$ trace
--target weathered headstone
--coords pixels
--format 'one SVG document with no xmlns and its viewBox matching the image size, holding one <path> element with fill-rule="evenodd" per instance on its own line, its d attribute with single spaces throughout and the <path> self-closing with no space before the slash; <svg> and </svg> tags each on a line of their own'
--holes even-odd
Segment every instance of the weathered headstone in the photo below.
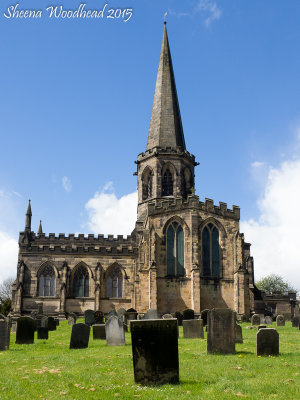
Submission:
<svg viewBox="0 0 300 400">
<path fill-rule="evenodd" d="M 1 318 L 0 321 L 0 351 L 7 350 L 9 349 L 10 339 L 10 332 L 9 319 L 7 318 Z"/>
<path fill-rule="evenodd" d="M 117 315 L 123 322 L 125 317 L 126 311 L 125 309 L 121 307 L 117 312 Z"/>
<path fill-rule="evenodd" d="M 209 311 L 209 309 L 204 309 L 201 313 L 201 318 L 203 321 L 203 326 L 206 326 L 207 324 L 207 315 Z"/>
<path fill-rule="evenodd" d="M 17 322 L 16 321 L 12 321 L 12 332 L 15 333 L 16 332 Z"/>
<path fill-rule="evenodd" d="M 298 316 L 294 316 L 292 319 L 292 327 L 297 327 L 298 329 L 299 325 L 299 318 Z"/>
<path fill-rule="evenodd" d="M 276 318 L 276 325 L 279 326 L 285 326 L 285 319 L 283 315 L 278 315 Z"/>
<path fill-rule="evenodd" d="M 257 331 L 256 342 L 257 356 L 268 355 L 278 355 L 279 353 L 279 335 L 277 331 L 275 329 L 271 328 L 263 328 Z"/>
<path fill-rule="evenodd" d="M 177 318 L 178 324 L 178 326 L 182 326 L 183 316 L 183 314 L 181 312 L 177 311 L 175 313 L 175 318 Z"/>
<path fill-rule="evenodd" d="M 271 317 L 270 316 L 266 316 L 265 319 L 265 324 L 270 325 L 272 325 L 273 321 Z"/>
<path fill-rule="evenodd" d="M 99 339 L 106 340 L 105 325 L 106 324 L 94 324 L 93 327 L 93 339 Z"/>
<path fill-rule="evenodd" d="M 72 313 L 69 313 L 68 316 L 68 325 L 74 325 L 76 322 L 77 318 L 76 314 Z"/>
<path fill-rule="evenodd" d="M 132 320 L 136 320 L 137 318 L 137 314 L 138 314 L 136 310 L 132 308 L 131 308 L 127 310 L 125 316 L 125 320 L 124 322 L 129 325 L 130 328 L 130 321 Z"/>
<path fill-rule="evenodd" d="M 243 343 L 243 340 L 242 329 L 241 325 L 237 324 L 235 326 L 235 342 L 238 343 Z"/>
<path fill-rule="evenodd" d="M 261 324 L 260 319 L 260 315 L 258 314 L 253 314 L 251 318 L 251 324 L 254 325 L 259 325 Z"/>
<path fill-rule="evenodd" d="M 213 309 L 208 312 L 207 327 L 207 352 L 210 354 L 214 353 L 229 354 L 235 354 L 235 336 L 236 314 L 230 309 Z"/>
<path fill-rule="evenodd" d="M 170 314 L 164 314 L 162 317 L 162 319 L 173 319 L 173 316 Z"/>
<path fill-rule="evenodd" d="M 85 320 L 85 324 L 89 326 L 92 326 L 94 323 L 94 318 L 95 312 L 92 310 L 86 310 L 84 314 Z"/>
<path fill-rule="evenodd" d="M 37 339 L 41 339 L 48 340 L 48 328 L 44 327 L 39 327 L 37 330 Z"/>
<path fill-rule="evenodd" d="M 79 349 L 86 348 L 88 347 L 90 332 L 90 326 L 87 325 L 82 323 L 78 323 L 80 324 L 74 324 L 72 327 L 71 337 L 70 344 L 70 349 Z"/>
<path fill-rule="evenodd" d="M 39 315 L 43 315 L 43 303 L 38 303 L 37 305 L 38 309 L 38 313 Z"/>
<path fill-rule="evenodd" d="M 183 320 L 195 319 L 194 318 L 194 310 L 190 309 L 185 309 L 183 312 Z"/>
<path fill-rule="evenodd" d="M 203 320 L 201 319 L 193 319 L 188 320 L 183 320 L 182 325 L 183 323 L 183 337 L 186 338 L 204 338 L 203 327 Z"/>
<path fill-rule="evenodd" d="M 147 320 L 131 321 L 132 350 L 135 382 L 144 385 L 158 385 L 179 383 L 178 341 L 177 332 L 177 319 L 159 319 L 154 320 Z"/>
<path fill-rule="evenodd" d="M 120 346 L 125 345 L 125 338 L 123 322 L 116 316 L 111 316 L 105 324 L 105 328 L 106 334 L 107 345 L 112 346 Z"/>
<path fill-rule="evenodd" d="M 55 331 L 57 326 L 54 318 L 52 317 L 48 317 L 48 330 L 51 331 Z"/>
<path fill-rule="evenodd" d="M 41 319 L 41 327 L 46 328 L 48 328 L 48 318 L 47 316 L 43 316 Z"/>
<path fill-rule="evenodd" d="M 19 317 L 17 321 L 16 340 L 15 344 L 32 344 L 34 343 L 34 339 L 35 323 L 34 319 L 30 317 Z"/>
<path fill-rule="evenodd" d="M 160 315 L 159 317 L 158 313 L 156 309 L 149 309 L 144 315 L 142 319 L 144 320 L 145 319 L 160 319 Z"/>
<path fill-rule="evenodd" d="M 104 316 L 103 312 L 98 310 L 98 311 L 95 312 L 94 317 L 94 324 L 103 324 L 104 320 Z"/>
</svg>

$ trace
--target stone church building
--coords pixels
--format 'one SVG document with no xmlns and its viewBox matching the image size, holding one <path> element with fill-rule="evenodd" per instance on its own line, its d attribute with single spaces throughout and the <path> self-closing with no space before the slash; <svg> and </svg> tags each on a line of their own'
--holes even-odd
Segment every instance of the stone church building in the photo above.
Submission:
<svg viewBox="0 0 300 400">
<path fill-rule="evenodd" d="M 197 163 L 194 156 L 186 148 L 167 33 L 165 23 L 156 84 L 147 147 L 137 158 L 138 204 L 136 225 L 130 236 L 78 235 L 52 234 L 48 236 L 43 233 L 41 223 L 37 232 L 32 231 L 31 222 L 32 215 L 30 201 L 27 209 L 25 230 L 20 232 L 17 277 L 13 287 L 13 315 L 28 314 L 37 308 L 37 303 L 43 303 L 44 312 L 64 318 L 66 313 L 73 312 L 81 314 L 87 309 L 100 310 L 107 313 L 110 309 L 133 308 L 140 312 L 145 312 L 151 308 L 161 313 L 171 313 L 189 308 L 198 313 L 204 309 L 217 307 L 234 309 L 240 315 L 249 315 L 254 309 L 254 284 L 253 259 L 250 254 L 250 244 L 245 242 L 243 234 L 239 230 L 240 209 L 236 206 L 229 210 L 223 201 L 216 205 L 210 198 L 201 203 L 194 189 L 194 170 Z"/>
</svg>

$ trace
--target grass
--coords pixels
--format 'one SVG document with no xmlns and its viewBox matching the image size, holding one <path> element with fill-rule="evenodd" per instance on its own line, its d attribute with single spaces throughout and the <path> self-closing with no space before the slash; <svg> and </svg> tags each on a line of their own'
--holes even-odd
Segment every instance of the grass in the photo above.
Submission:
<svg viewBox="0 0 300 400">
<path fill-rule="evenodd" d="M 126 347 L 107 347 L 105 341 L 94 341 L 91 335 L 88 349 L 69 350 L 71 328 L 64 320 L 55 332 L 49 332 L 49 341 L 35 339 L 34 345 L 15 345 L 15 334 L 11 334 L 10 350 L 0 352 L 0 399 L 110 399 L 217 399 L 235 399 L 239 398 L 258 399 L 300 399 L 300 330 L 291 327 L 291 322 L 284 327 L 276 327 L 280 336 L 280 355 L 276 357 L 256 357 L 255 346 L 257 329 L 246 329 L 247 323 L 242 324 L 244 343 L 236 345 L 236 355 L 206 355 L 206 339 L 183 339 L 181 326 L 179 342 L 180 385 L 166 385 L 159 387 L 144 387 L 134 383 L 132 362 L 130 333 L 126 333 Z"/>
</svg>

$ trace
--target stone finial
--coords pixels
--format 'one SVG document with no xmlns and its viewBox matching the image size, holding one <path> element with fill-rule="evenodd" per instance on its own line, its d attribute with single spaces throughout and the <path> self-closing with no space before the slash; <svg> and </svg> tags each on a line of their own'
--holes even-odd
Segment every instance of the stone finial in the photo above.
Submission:
<svg viewBox="0 0 300 400">
<path fill-rule="evenodd" d="M 40 220 L 40 222 L 38 230 L 38 235 L 43 234 L 42 225 L 42 220 Z"/>
</svg>

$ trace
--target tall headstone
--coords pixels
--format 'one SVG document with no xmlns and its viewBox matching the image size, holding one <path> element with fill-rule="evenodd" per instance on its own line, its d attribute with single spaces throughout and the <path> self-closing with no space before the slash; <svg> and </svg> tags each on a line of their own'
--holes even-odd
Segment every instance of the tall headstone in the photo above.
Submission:
<svg viewBox="0 0 300 400">
<path fill-rule="evenodd" d="M 94 324 L 94 318 L 95 312 L 92 310 L 86 310 L 84 314 L 85 318 L 85 324 L 91 326 Z"/>
<path fill-rule="evenodd" d="M 156 309 L 149 309 L 144 315 L 142 319 L 160 319 L 160 315 L 159 317 L 158 313 Z"/>
<path fill-rule="evenodd" d="M 95 340 L 99 339 L 106 340 L 105 325 L 106 324 L 94 324 L 93 327 L 93 339 Z"/>
<path fill-rule="evenodd" d="M 70 349 L 79 349 L 86 348 L 88 347 L 90 332 L 90 326 L 87 325 L 82 323 L 78 323 L 80 324 L 74 324 L 72 327 L 71 337 L 70 344 Z"/>
<path fill-rule="evenodd" d="M 251 324 L 254 325 L 260 325 L 261 323 L 260 319 L 260 315 L 258 314 L 253 314 L 251 318 Z"/>
<path fill-rule="evenodd" d="M 112 346 L 120 346 L 125 345 L 125 336 L 123 322 L 116 316 L 111 316 L 107 321 L 105 324 L 105 329 L 106 335 L 107 345 Z"/>
<path fill-rule="evenodd" d="M 189 320 L 183 320 L 182 325 L 183 323 L 183 337 L 186 338 L 204 338 L 203 327 L 203 320 L 201 319 L 193 319 Z"/>
<path fill-rule="evenodd" d="M 175 319 L 146 320 L 131 321 L 132 350 L 135 382 L 144 385 L 158 385 L 179 383 L 178 339 L 177 332 L 177 320 Z"/>
<path fill-rule="evenodd" d="M 34 339 L 35 323 L 34 319 L 30 317 L 19 317 L 17 321 L 16 340 L 15 344 L 32 344 L 34 343 Z"/>
<path fill-rule="evenodd" d="M 299 327 L 299 321 L 300 321 L 298 316 L 294 316 L 292 319 L 292 327 Z"/>
<path fill-rule="evenodd" d="M 207 324 L 207 315 L 209 311 L 209 309 L 203 309 L 205 310 L 201 311 L 201 318 L 203 321 L 203 326 L 206 326 Z"/>
<path fill-rule="evenodd" d="M 48 340 L 48 328 L 44 327 L 39 327 L 37 330 L 37 339 L 41 339 Z"/>
<path fill-rule="evenodd" d="M 279 326 L 285 326 L 285 319 L 283 315 L 278 315 L 276 318 L 276 325 Z"/>
<path fill-rule="evenodd" d="M 263 328 L 257 331 L 256 342 L 257 356 L 268 355 L 278 355 L 279 353 L 279 335 L 277 331 L 275 329 L 271 328 Z"/>
<path fill-rule="evenodd" d="M 183 312 L 183 320 L 195 319 L 194 318 L 194 310 L 190 309 L 185 309 Z"/>
<path fill-rule="evenodd" d="M 57 326 L 54 318 L 52 317 L 48 317 L 48 330 L 51 331 L 55 331 Z"/>
<path fill-rule="evenodd" d="M 94 324 L 103 324 L 104 320 L 104 316 L 103 312 L 98 310 L 99 311 L 95 311 L 94 318 Z"/>
<path fill-rule="evenodd" d="M 241 325 L 237 324 L 235 326 L 235 342 L 238 343 L 243 343 L 243 340 L 242 329 Z"/>
<path fill-rule="evenodd" d="M 236 315 L 231 309 L 227 309 L 213 309 L 208 312 L 207 337 L 207 352 L 210 354 L 216 353 L 227 354 L 235 354 L 235 335 Z"/>
<path fill-rule="evenodd" d="M 178 326 L 182 326 L 183 316 L 183 314 L 181 312 L 177 311 L 175 313 L 175 318 L 177 318 L 178 324 Z"/>
<path fill-rule="evenodd" d="M 7 350 L 9 349 L 10 339 L 10 332 L 9 319 L 7 318 L 1 318 L 0 321 L 0 351 Z"/>
</svg>

